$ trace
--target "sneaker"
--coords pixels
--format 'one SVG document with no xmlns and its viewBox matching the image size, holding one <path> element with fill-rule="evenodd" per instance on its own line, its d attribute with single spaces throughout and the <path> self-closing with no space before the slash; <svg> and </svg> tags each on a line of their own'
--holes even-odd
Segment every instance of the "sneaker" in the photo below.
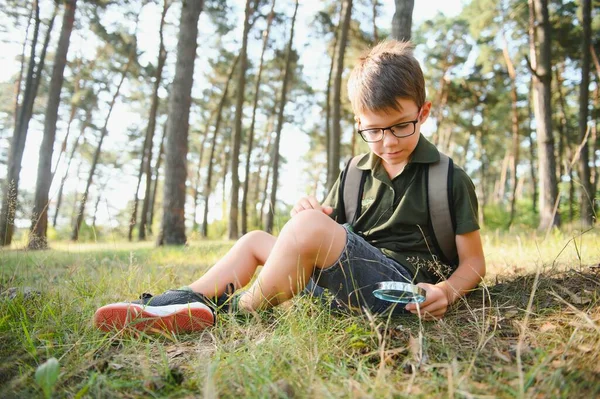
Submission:
<svg viewBox="0 0 600 399">
<path fill-rule="evenodd" d="M 216 318 L 216 303 L 201 294 L 193 292 L 189 287 L 175 290 L 169 290 L 162 294 L 155 296 L 145 293 L 140 296 L 140 300 L 109 304 L 98 309 L 94 316 L 94 325 L 99 329 L 106 332 L 128 328 L 144 331 L 160 330 L 179 333 L 183 333 L 200 331 L 215 324 Z"/>
</svg>

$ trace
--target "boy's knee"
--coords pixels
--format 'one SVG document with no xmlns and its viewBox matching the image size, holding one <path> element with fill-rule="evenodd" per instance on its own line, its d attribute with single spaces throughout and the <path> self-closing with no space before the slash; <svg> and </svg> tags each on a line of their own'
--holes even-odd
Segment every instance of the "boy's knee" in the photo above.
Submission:
<svg viewBox="0 0 600 399">
<path fill-rule="evenodd" d="M 247 233 L 242 236 L 238 241 L 241 244 L 255 245 L 256 244 L 262 242 L 266 239 L 271 236 L 270 234 L 260 230 L 255 230 Z"/>
<path fill-rule="evenodd" d="M 332 234 L 332 230 L 340 226 L 328 216 L 321 211 L 313 210 L 305 210 L 294 216 L 284 228 L 287 234 L 293 234 L 294 240 L 297 244 L 301 252 L 304 251 L 310 251 L 323 244 L 327 237 Z"/>
</svg>

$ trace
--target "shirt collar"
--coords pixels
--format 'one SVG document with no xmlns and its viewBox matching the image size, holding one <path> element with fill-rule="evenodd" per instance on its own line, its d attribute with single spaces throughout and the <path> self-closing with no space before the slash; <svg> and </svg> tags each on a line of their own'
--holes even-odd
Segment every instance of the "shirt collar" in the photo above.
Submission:
<svg viewBox="0 0 600 399">
<path fill-rule="evenodd" d="M 426 164 L 438 162 L 440 159 L 439 153 L 436 147 L 421 134 L 420 135 L 419 140 L 411 156 L 409 163 L 422 163 Z M 381 159 L 373 153 L 371 152 L 364 155 L 357 164 L 357 168 L 363 170 L 373 170 L 381 163 Z"/>
</svg>

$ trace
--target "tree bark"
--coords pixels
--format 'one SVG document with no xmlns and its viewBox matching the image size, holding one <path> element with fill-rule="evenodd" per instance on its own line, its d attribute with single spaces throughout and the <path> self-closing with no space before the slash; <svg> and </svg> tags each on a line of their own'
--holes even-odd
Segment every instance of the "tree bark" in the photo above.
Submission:
<svg viewBox="0 0 600 399">
<path fill-rule="evenodd" d="M 340 38 L 339 43 L 336 66 L 336 72 L 334 80 L 333 114 L 332 129 L 329 145 L 330 152 L 329 156 L 330 160 L 330 168 L 328 171 L 327 181 L 332 185 L 339 174 L 340 168 L 341 123 L 341 96 L 342 76 L 344 69 L 344 58 L 348 37 L 349 27 L 351 19 L 352 7 L 352 0 L 345 0 L 342 4 L 342 11 L 343 19 Z M 326 187 L 329 190 L 331 186 Z"/>
<path fill-rule="evenodd" d="M 392 21 L 391 38 L 402 41 L 407 41 L 411 39 L 412 23 L 412 16 L 414 5 L 414 0 L 395 0 L 395 5 L 396 9 Z"/>
<path fill-rule="evenodd" d="M 591 40 L 591 0 L 582 0 L 582 19 L 583 35 L 581 45 L 582 56 L 581 71 L 581 80 L 579 98 L 579 141 L 581 144 L 579 158 L 579 176 L 581 181 L 580 208 L 580 216 L 583 226 L 591 226 L 594 222 L 594 210 L 593 203 L 595 194 L 592 190 L 590 166 L 589 165 L 589 147 L 586 139 L 588 116 L 589 96 L 590 70 L 591 56 L 590 52 Z"/>
<path fill-rule="evenodd" d="M 256 178 L 253 203 L 262 205 L 255 211 L 255 221 L 261 230 L 262 229 L 263 223 L 263 208 L 266 201 L 266 192 L 268 188 L 268 181 L 269 169 L 268 165 L 272 164 L 271 155 L 272 131 L 274 124 L 274 119 L 276 114 L 276 110 L 274 107 L 268 121 L 266 131 L 266 144 L 263 152 L 264 156 L 261 157 Z M 265 179 L 264 190 L 260 190 L 261 177 L 263 174 L 263 167 L 267 164 L 267 175 Z M 261 193 L 263 194 L 262 199 L 261 198 Z"/>
<path fill-rule="evenodd" d="M 99 142 L 94 154 L 84 193 L 81 199 L 79 208 L 73 228 L 71 236 L 71 241 L 77 241 L 79 237 L 79 233 L 83 219 L 90 186 L 91 186 L 100 155 L 102 146 L 104 139 L 108 132 L 107 126 L 115 103 L 120 93 L 120 90 L 133 60 L 134 54 L 131 52 L 127 63 L 121 75 L 121 78 L 111 101 L 105 121 L 100 136 Z"/>
<path fill-rule="evenodd" d="M 558 95 L 558 101 L 560 113 L 560 117 L 558 125 L 559 144 L 558 147 L 558 163 L 557 167 L 559 179 L 563 174 L 569 176 L 569 209 L 568 220 L 573 222 L 574 212 L 574 190 L 572 169 L 570 160 L 573 155 L 571 148 L 573 144 L 573 140 L 567 121 L 567 107 L 563 93 L 563 81 L 560 69 L 564 75 L 564 63 L 562 68 L 558 64 L 555 69 L 556 81 L 556 91 Z"/>
<path fill-rule="evenodd" d="M 163 33 L 166 14 L 170 6 L 169 0 L 164 0 L 159 29 L 159 47 L 157 65 L 154 76 L 154 80 L 153 91 L 146 132 L 140 169 L 140 173 L 145 177 L 145 187 L 144 196 L 138 229 L 138 240 L 143 241 L 146 237 L 146 232 L 151 191 L 152 179 L 152 172 L 151 168 L 154 137 L 156 128 L 156 120 L 158 108 L 160 101 L 158 94 L 161 84 L 163 71 L 167 54 L 164 44 L 164 38 Z M 131 222 L 135 224 L 137 221 L 138 191 L 136 190 L 134 201 L 134 215 Z M 130 240 L 131 242 L 132 227 L 130 227 Z"/>
<path fill-rule="evenodd" d="M 66 65 L 71 33 L 73 28 L 77 0 L 64 0 L 65 8 L 60 36 L 55 56 L 46 109 L 43 138 L 40 148 L 36 187 L 31 227 L 28 246 L 29 249 L 47 249 L 47 233 L 49 192 L 52 181 L 52 160 L 60 100 L 60 95 L 64 79 L 64 70 Z"/>
<path fill-rule="evenodd" d="M 199 195 L 200 191 L 201 175 L 201 171 L 204 152 L 205 146 L 208 140 L 209 133 L 207 128 L 203 135 L 204 136 L 200 147 L 198 163 L 196 175 L 194 191 L 193 198 L 193 226 L 192 231 L 197 231 L 199 225 L 197 222 L 198 200 Z M 208 121 L 206 125 L 210 126 L 209 124 L 212 119 L 212 115 L 210 115 Z"/>
<path fill-rule="evenodd" d="M 287 47 L 285 72 L 283 80 L 277 126 L 276 130 L 275 141 L 273 147 L 273 179 L 270 197 L 271 211 L 267 213 L 267 219 L 265 229 L 266 232 L 271 233 L 273 232 L 275 214 L 276 210 L 277 188 L 278 184 L 279 160 L 280 159 L 279 148 L 281 138 L 281 134 L 284 122 L 284 112 L 287 99 L 287 87 L 291 78 L 292 73 L 291 62 L 292 57 L 294 32 L 296 18 L 299 2 L 296 0 L 294 12 L 291 23 L 290 36 Z M 351 4 L 351 0 L 347 0 Z"/>
<path fill-rule="evenodd" d="M 164 157 L 164 144 L 166 140 L 166 135 L 167 123 L 165 123 L 163 130 L 163 134 L 161 140 L 159 148 L 159 152 L 157 156 L 156 164 L 154 168 L 155 176 L 154 180 L 152 184 L 152 193 L 148 211 L 148 222 L 146 228 L 149 234 L 152 234 L 154 216 L 155 214 L 155 207 L 158 184 L 160 172 L 160 168 Z"/>
<path fill-rule="evenodd" d="M 268 43 L 269 35 L 274 15 L 275 0 L 273 0 L 271 4 L 271 9 L 267 21 L 267 26 L 263 34 L 263 39 L 262 48 L 257 76 L 254 91 L 254 99 L 251 123 L 248 135 L 248 145 L 245 169 L 245 175 L 243 187 L 243 192 L 241 206 L 241 233 L 246 234 L 248 230 L 248 214 L 247 205 L 250 175 L 250 167 L 252 156 L 255 124 L 256 114 L 260 92 L 261 78 L 263 70 L 264 56 Z"/>
<path fill-rule="evenodd" d="M 554 152 L 554 140 L 552 130 L 551 79 L 551 26 L 550 26 L 547 0 L 529 0 L 530 10 L 530 26 L 533 33 L 533 50 L 530 54 L 534 89 L 534 110 L 536 121 L 536 131 L 538 146 L 539 194 L 540 220 L 539 229 L 544 230 L 560 225 L 560 217 L 557 209 L 558 193 L 556 174 L 556 162 Z"/>
<path fill-rule="evenodd" d="M 537 180 L 535 158 L 536 160 L 535 141 L 532 137 L 532 131 L 529 127 L 527 137 L 528 137 L 529 145 L 530 170 L 532 189 L 532 210 L 534 214 L 538 213 L 537 201 L 538 195 L 538 184 Z M 528 118 L 528 126 L 531 126 L 534 118 L 533 115 L 532 105 L 533 93 L 533 80 L 531 80 L 529 85 Z"/>
<path fill-rule="evenodd" d="M 595 193 L 598 187 L 599 173 L 597 164 L 599 164 L 598 159 L 595 154 L 597 153 L 598 149 L 598 122 L 597 120 L 592 123 L 591 129 L 592 129 L 591 133 L 592 151 L 591 150 L 592 158 L 592 164 L 593 166 L 591 170 L 592 192 Z M 600 87 L 599 89 L 600 81 L 600 75 L 599 75 L 596 82 L 596 87 L 594 93 L 594 105 L 595 109 L 599 109 L 600 101 Z M 597 214 L 598 209 L 600 205 L 600 201 L 597 197 L 594 203 L 594 210 Z"/>
<path fill-rule="evenodd" d="M 271 141 L 269 144 L 271 147 L 267 153 L 270 154 L 269 161 L 266 165 L 267 166 L 267 170 L 264 183 L 263 197 L 262 202 L 260 208 L 260 229 L 263 230 L 266 225 L 268 215 L 271 211 L 270 206 L 267 206 L 267 201 L 269 197 L 268 191 L 269 183 L 271 176 L 271 172 L 273 164 L 274 155 L 273 151 L 274 151 Z"/>
<path fill-rule="evenodd" d="M 511 82 L 511 89 L 510 93 L 511 97 L 511 117 L 512 139 L 512 150 L 511 179 L 512 187 L 510 201 L 510 215 L 508 223 L 508 227 L 512 226 L 516 212 L 516 195 L 518 182 L 517 173 L 517 167 L 519 163 L 520 141 L 519 125 L 518 106 L 518 98 L 516 80 L 516 72 L 508 50 L 508 45 L 503 32 L 503 54 Z"/>
<path fill-rule="evenodd" d="M 326 93 L 325 113 L 326 119 L 325 130 L 326 152 L 326 191 L 328 191 L 333 185 L 337 177 L 333 172 L 332 154 L 331 147 L 332 140 L 331 133 L 331 94 L 332 78 L 334 70 L 336 57 L 336 53 L 338 42 L 339 31 L 342 24 L 343 14 L 343 7 L 340 7 L 340 10 L 338 24 L 334 33 L 334 41 L 331 55 L 331 59 L 327 82 Z"/>
<path fill-rule="evenodd" d="M 36 64 L 36 52 L 40 22 L 40 11 L 38 1 L 34 0 L 34 15 L 35 21 L 24 94 L 22 104 L 18 112 L 18 119 L 16 124 L 8 153 L 7 172 L 6 180 L 2 188 L 2 207 L 0 215 L 0 246 L 7 246 L 11 244 L 13 234 L 15 213 L 17 208 L 19 181 L 23 154 L 29 125 L 33 109 L 33 103 L 37 94 L 41 74 L 43 70 L 46 48 L 42 49 L 39 63 Z M 52 26 L 56 13 L 56 9 L 51 21 L 46 38 L 45 45 L 47 47 Z"/>
<path fill-rule="evenodd" d="M 229 73 L 223 92 L 222 96 L 217 109 L 217 117 L 212 137 L 210 140 L 211 144 L 211 148 L 208 161 L 208 166 L 206 182 L 204 192 L 204 202 L 203 219 L 201 231 L 201 235 L 204 239 L 208 237 L 208 202 L 211 192 L 212 187 L 213 163 L 217 141 L 217 137 L 220 127 L 220 122 L 221 124 L 223 110 L 226 102 L 230 84 L 238 62 L 240 57 L 236 57 Z"/>
<path fill-rule="evenodd" d="M 486 160 L 487 156 L 485 150 L 485 136 L 481 130 L 478 130 L 476 135 L 479 140 L 479 152 L 478 157 L 481 161 L 481 166 L 480 170 L 481 174 L 481 190 L 480 197 L 481 199 L 479 213 L 479 223 L 482 228 L 485 224 L 485 215 L 483 211 L 487 204 L 487 196 L 486 192 L 487 180 L 487 168 L 488 160 Z M 483 126 L 483 122 L 482 120 L 481 126 Z"/>
<path fill-rule="evenodd" d="M 22 85 L 23 75 L 25 67 L 25 57 L 29 31 L 31 24 L 31 19 L 34 13 L 35 3 L 30 11 L 29 15 L 21 52 L 20 57 L 20 66 L 18 78 L 15 83 L 14 110 L 14 126 L 17 126 L 18 122 L 18 118 L 20 103 L 20 97 L 22 89 Z"/>
<path fill-rule="evenodd" d="M 231 195 L 229 211 L 228 234 L 229 239 L 234 240 L 238 238 L 239 234 L 238 224 L 239 196 L 239 159 L 242 137 L 242 123 L 246 81 L 248 35 L 250 28 L 250 17 L 254 10 L 251 4 L 251 0 L 246 0 L 244 24 L 242 42 L 242 46 L 239 57 L 240 59 L 240 72 L 238 76 L 236 106 L 234 128 L 232 140 L 231 173 Z"/>
<path fill-rule="evenodd" d="M 203 0 L 184 0 L 182 6 L 175 72 L 169 103 L 169 112 L 167 132 L 164 192 L 163 205 L 163 215 L 161 232 L 157 241 L 157 245 L 182 245 L 186 243 L 185 224 L 185 211 L 187 164 L 189 116 L 195 59 L 196 55 L 199 17 L 203 7 Z"/>
<path fill-rule="evenodd" d="M 147 140 L 147 135 L 143 143 L 142 152 L 142 159 L 140 163 L 140 167 L 138 172 L 137 181 L 136 187 L 134 191 L 134 196 L 132 206 L 132 213 L 130 219 L 128 230 L 128 241 L 132 243 L 133 235 L 133 230 L 137 222 L 137 215 L 139 199 L 138 194 L 141 184 L 143 174 L 144 166 L 143 168 L 144 161 L 143 159 L 146 146 L 148 145 Z"/>
</svg>

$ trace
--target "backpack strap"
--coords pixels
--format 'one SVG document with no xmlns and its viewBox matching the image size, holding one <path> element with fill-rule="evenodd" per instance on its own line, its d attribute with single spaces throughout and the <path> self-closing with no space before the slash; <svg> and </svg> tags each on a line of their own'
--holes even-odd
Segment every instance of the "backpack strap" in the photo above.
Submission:
<svg viewBox="0 0 600 399">
<path fill-rule="evenodd" d="M 444 154 L 440 153 L 440 161 L 429 165 L 428 170 L 428 207 L 430 215 L 430 221 L 434 236 L 434 241 L 445 261 L 451 264 L 455 263 L 458 257 L 455 239 L 455 228 L 453 220 L 453 195 L 452 191 L 453 163 L 452 159 Z"/>
<path fill-rule="evenodd" d="M 345 212 L 346 222 L 353 226 L 360 213 L 360 207 L 362 198 L 364 182 L 366 177 L 365 171 L 358 169 L 357 165 L 364 155 L 358 155 L 354 157 L 347 163 L 342 184 L 342 194 Z"/>
</svg>

